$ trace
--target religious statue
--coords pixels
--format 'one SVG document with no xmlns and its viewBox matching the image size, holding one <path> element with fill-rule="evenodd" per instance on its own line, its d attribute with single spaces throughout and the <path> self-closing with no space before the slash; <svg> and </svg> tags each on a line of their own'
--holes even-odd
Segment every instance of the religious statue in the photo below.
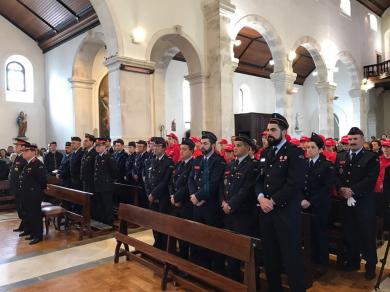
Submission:
<svg viewBox="0 0 390 292">
<path fill-rule="evenodd" d="M 297 134 L 299 134 L 303 132 L 303 130 L 301 128 L 302 115 L 298 112 L 297 111 L 295 118 L 296 122 L 295 123 L 295 129 L 294 129 Z"/>
<path fill-rule="evenodd" d="M 18 126 L 18 137 L 26 137 L 27 123 L 27 114 L 26 114 L 22 111 L 21 111 L 18 116 L 16 120 L 16 122 Z"/>
</svg>

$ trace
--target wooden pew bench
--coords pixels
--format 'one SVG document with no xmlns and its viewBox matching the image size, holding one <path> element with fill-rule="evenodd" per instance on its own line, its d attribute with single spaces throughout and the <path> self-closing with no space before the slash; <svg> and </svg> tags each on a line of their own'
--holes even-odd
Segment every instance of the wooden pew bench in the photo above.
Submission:
<svg viewBox="0 0 390 292">
<path fill-rule="evenodd" d="M 65 213 L 66 219 L 71 221 L 73 223 L 77 223 L 80 225 L 79 234 L 79 240 L 82 240 L 84 235 L 89 235 L 87 236 L 92 237 L 91 220 L 91 204 L 90 199 L 91 193 L 81 191 L 50 184 L 48 184 L 45 193 L 46 195 L 62 201 L 67 203 L 74 204 L 81 206 L 81 214 L 75 213 L 67 209 Z M 65 205 L 62 206 L 66 209 Z"/>
<path fill-rule="evenodd" d="M 134 259 L 154 269 L 162 274 L 161 285 L 161 290 L 166 290 L 168 279 L 176 282 L 185 287 L 198 291 L 211 291 L 205 286 L 214 288 L 214 290 L 231 291 L 256 291 L 256 284 L 255 261 L 254 251 L 256 246 L 260 245 L 260 241 L 250 237 L 234 233 L 221 229 L 160 213 L 130 205 L 120 204 L 119 210 L 120 230 L 115 235 L 117 242 L 114 262 L 118 263 L 120 256 L 126 256 L 127 260 Z M 240 283 L 177 256 L 172 248 L 170 243 L 176 239 L 183 240 L 196 245 L 239 260 L 244 262 L 244 283 Z M 134 224 L 166 234 L 168 238 L 167 250 L 163 251 L 139 240 L 128 236 L 127 231 L 129 223 Z M 163 267 L 156 265 L 142 257 L 138 256 L 137 252 L 147 256 L 161 263 Z M 182 276 L 182 272 L 187 274 L 197 281 L 190 281 Z M 129 245 L 135 248 L 134 252 L 129 252 Z M 123 244 L 125 249 L 120 249 Z"/>
<path fill-rule="evenodd" d="M 15 203 L 15 199 L 14 195 L 9 194 L 9 181 L 7 180 L 1 180 L 0 183 L 0 210 L 8 210 L 15 209 L 16 207 Z"/>
</svg>

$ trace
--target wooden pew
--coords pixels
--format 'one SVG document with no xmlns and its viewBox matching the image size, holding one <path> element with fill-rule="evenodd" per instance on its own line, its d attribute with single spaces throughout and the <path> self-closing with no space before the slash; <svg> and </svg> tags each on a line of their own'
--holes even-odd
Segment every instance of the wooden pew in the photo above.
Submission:
<svg viewBox="0 0 390 292">
<path fill-rule="evenodd" d="M 91 219 L 91 206 L 90 199 L 91 193 L 81 191 L 67 188 L 51 184 L 48 184 L 45 193 L 46 195 L 69 203 L 74 204 L 80 205 L 82 210 L 81 214 L 78 214 L 71 211 L 67 210 L 65 216 L 73 222 L 80 224 L 79 235 L 79 240 L 83 239 L 84 234 L 86 234 L 90 237 L 92 237 L 92 231 L 90 223 Z"/>
<path fill-rule="evenodd" d="M 9 194 L 9 181 L 7 180 L 1 180 L 0 183 L 0 210 L 6 210 L 15 209 L 16 207 L 15 203 L 15 199 L 14 195 Z"/>
<path fill-rule="evenodd" d="M 139 206 L 139 200 L 140 196 L 142 193 L 142 188 L 139 186 L 124 184 L 118 183 L 114 183 L 114 193 L 113 191 L 114 198 L 114 202 L 118 202 L 118 207 L 120 203 L 131 204 L 137 206 Z"/>
<path fill-rule="evenodd" d="M 120 204 L 119 211 L 120 229 L 115 236 L 117 243 L 115 251 L 115 263 L 118 263 L 120 256 L 126 256 L 128 260 L 133 259 L 162 272 L 161 289 L 166 290 L 168 278 L 192 290 L 201 291 L 211 291 L 202 285 L 206 285 L 215 289 L 225 291 L 256 291 L 256 279 L 254 249 L 260 244 L 259 240 L 253 238 L 195 222 L 156 212 L 130 205 Z M 174 251 L 170 248 L 172 240 L 178 239 L 183 240 L 188 242 L 237 259 L 245 263 L 244 283 L 240 283 L 183 259 L 175 255 Z M 128 223 L 136 224 L 143 227 L 152 229 L 168 236 L 168 246 L 166 251 L 161 250 L 134 238 L 128 236 L 127 231 Z M 136 255 L 137 252 L 152 258 L 163 264 L 163 268 L 154 265 L 149 261 Z M 196 279 L 201 285 L 192 282 L 180 276 L 180 273 L 185 273 Z M 136 252 L 129 252 L 129 246 L 135 247 Z M 123 243 L 125 249 L 120 249 Z"/>
</svg>

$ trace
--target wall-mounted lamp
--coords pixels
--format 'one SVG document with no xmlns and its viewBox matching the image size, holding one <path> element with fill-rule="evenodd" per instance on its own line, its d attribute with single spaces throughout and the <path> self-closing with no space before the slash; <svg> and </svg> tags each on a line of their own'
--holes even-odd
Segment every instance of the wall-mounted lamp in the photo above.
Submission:
<svg viewBox="0 0 390 292">
<path fill-rule="evenodd" d="M 238 47 L 239 46 L 242 44 L 241 40 L 237 39 L 235 40 L 234 41 L 234 46 Z"/>
<path fill-rule="evenodd" d="M 132 32 L 131 39 L 134 44 L 139 44 L 141 43 L 145 40 L 146 34 L 145 30 L 141 27 L 135 27 Z"/>
<path fill-rule="evenodd" d="M 295 51 L 291 51 L 290 53 L 289 51 L 288 58 L 289 61 L 293 61 L 297 56 L 296 52 Z"/>
<path fill-rule="evenodd" d="M 317 71 L 313 71 L 312 75 L 314 76 L 318 76 L 318 72 Z"/>
<path fill-rule="evenodd" d="M 293 86 L 287 89 L 287 91 L 288 94 L 294 94 L 298 93 L 299 89 L 298 87 L 294 86 Z"/>
<path fill-rule="evenodd" d="M 269 62 L 270 67 L 271 66 L 274 66 L 274 61 L 272 58 Z"/>
</svg>

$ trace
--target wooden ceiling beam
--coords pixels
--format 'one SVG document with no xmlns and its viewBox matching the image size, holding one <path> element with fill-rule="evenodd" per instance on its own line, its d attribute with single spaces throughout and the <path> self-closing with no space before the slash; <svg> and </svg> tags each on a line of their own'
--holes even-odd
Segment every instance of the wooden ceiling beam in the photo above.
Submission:
<svg viewBox="0 0 390 292">
<path fill-rule="evenodd" d="M 373 3 L 372 1 L 366 0 L 357 0 L 358 2 L 376 14 L 380 17 L 383 15 L 384 11 L 383 9 L 379 9 L 381 8 L 376 4 L 378 3 Z"/>
<path fill-rule="evenodd" d="M 58 3 L 65 9 L 70 13 L 78 20 L 79 18 L 75 11 L 74 11 L 66 4 L 61 0 L 56 0 L 57 4 Z"/>
<path fill-rule="evenodd" d="M 44 23 L 53 30 L 54 30 L 55 33 L 57 33 L 57 31 L 55 27 L 54 27 L 48 22 L 44 19 L 38 14 L 28 6 L 20 0 L 16 0 L 17 2 L 25 8 L 32 14 L 37 18 Z"/>
</svg>

